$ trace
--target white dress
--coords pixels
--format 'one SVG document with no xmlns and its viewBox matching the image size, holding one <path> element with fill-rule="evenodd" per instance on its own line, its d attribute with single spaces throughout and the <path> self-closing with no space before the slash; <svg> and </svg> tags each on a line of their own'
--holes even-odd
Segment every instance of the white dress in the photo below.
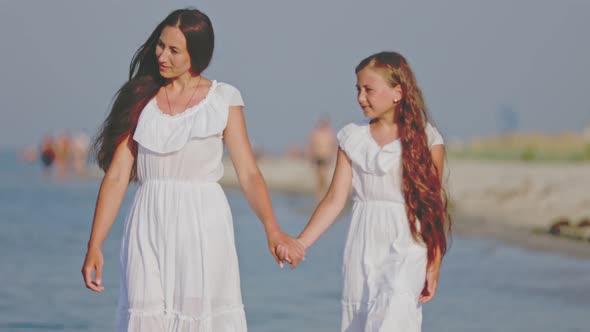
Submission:
<svg viewBox="0 0 590 332">
<path fill-rule="evenodd" d="M 347 332 L 420 332 L 422 319 L 421 306 L 418 300 L 424 286 L 427 260 L 426 247 L 416 242 L 412 237 L 408 223 L 402 190 L 401 143 L 399 139 L 381 147 L 375 142 L 371 135 L 368 121 L 351 123 L 340 130 L 337 135 L 340 147 L 352 161 L 352 172 L 353 202 L 351 222 L 345 248 L 343 265 L 342 321 L 341 330 Z M 426 130 L 429 146 L 443 143 L 442 137 L 434 127 L 427 123 Z"/>
<path fill-rule="evenodd" d="M 137 170 L 139 185 L 125 223 L 121 251 L 121 284 L 116 326 L 117 331 L 154 332 L 246 332 L 247 328 L 241 297 L 238 265 L 231 212 L 224 193 L 218 182 L 224 171 L 222 163 L 223 146 L 222 133 L 226 125 L 230 105 L 244 105 L 239 91 L 233 86 L 213 81 L 207 96 L 197 105 L 177 115 L 166 115 L 159 110 L 155 98 L 150 101 L 141 113 L 133 139 L 138 143 Z"/>
</svg>

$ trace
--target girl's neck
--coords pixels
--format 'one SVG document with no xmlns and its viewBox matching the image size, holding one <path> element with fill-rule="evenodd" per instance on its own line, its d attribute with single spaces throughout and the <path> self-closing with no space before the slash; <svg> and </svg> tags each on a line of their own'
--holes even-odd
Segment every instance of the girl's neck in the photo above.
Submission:
<svg viewBox="0 0 590 332">
<path fill-rule="evenodd" d="M 395 110 L 391 110 L 393 111 L 388 111 L 382 114 L 378 117 L 371 120 L 371 124 L 372 124 L 376 127 L 381 127 L 394 128 L 398 127 L 395 121 Z"/>
</svg>

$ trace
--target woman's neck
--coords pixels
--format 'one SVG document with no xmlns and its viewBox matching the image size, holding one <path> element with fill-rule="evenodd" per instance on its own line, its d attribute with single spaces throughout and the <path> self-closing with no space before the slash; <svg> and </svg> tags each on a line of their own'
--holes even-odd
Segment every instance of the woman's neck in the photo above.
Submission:
<svg viewBox="0 0 590 332">
<path fill-rule="evenodd" d="M 194 88 L 198 83 L 200 79 L 200 75 L 194 75 L 189 72 L 186 73 L 174 78 L 169 81 L 170 89 L 174 91 L 178 91 L 182 92 L 188 88 Z"/>
</svg>

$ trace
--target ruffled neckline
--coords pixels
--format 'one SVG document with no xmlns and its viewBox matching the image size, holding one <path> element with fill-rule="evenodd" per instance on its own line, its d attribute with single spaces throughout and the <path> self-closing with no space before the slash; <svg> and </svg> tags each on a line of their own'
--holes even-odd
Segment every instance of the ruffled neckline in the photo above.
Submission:
<svg viewBox="0 0 590 332">
<path fill-rule="evenodd" d="M 398 166 L 401 160 L 402 148 L 401 139 L 399 138 L 380 146 L 372 135 L 370 125 L 370 120 L 365 120 L 348 124 L 339 131 L 337 135 L 340 146 L 355 165 L 356 165 L 365 172 L 375 174 L 382 175 L 391 171 L 394 167 Z M 437 129 L 428 122 L 425 127 L 425 133 L 427 137 L 427 142 L 429 149 L 434 145 L 444 144 L 444 141 Z"/>
<path fill-rule="evenodd" d="M 379 175 L 383 175 L 390 171 L 400 159 L 402 151 L 401 141 L 399 138 L 393 141 L 387 143 L 382 146 L 375 141 L 371 133 L 368 120 L 356 123 L 351 123 L 340 130 L 337 136 L 340 146 L 355 165 L 365 172 Z"/>
<path fill-rule="evenodd" d="M 370 121 L 368 121 L 365 127 L 369 140 L 377 147 L 381 150 L 388 148 L 388 146 L 393 145 L 397 145 L 401 143 L 401 138 L 399 137 L 392 141 L 384 144 L 385 145 L 380 145 L 374 138 L 371 132 L 370 123 Z"/>
<path fill-rule="evenodd" d="M 215 90 L 218 85 L 216 80 L 212 80 L 211 84 L 207 93 L 203 99 L 194 105 L 189 107 L 183 111 L 179 113 L 173 114 L 169 114 L 163 113 L 161 109 L 158 104 L 156 96 L 153 97 L 148 104 L 152 104 L 152 108 L 156 111 L 157 114 L 165 118 L 173 118 L 173 119 L 186 117 L 199 110 L 203 105 L 207 104 L 209 100 L 213 94 Z"/>
<path fill-rule="evenodd" d="M 151 151 L 162 154 L 175 152 L 181 150 L 192 138 L 205 138 L 213 136 L 221 137 L 226 125 L 229 111 L 229 101 L 227 97 L 238 90 L 228 84 L 213 82 L 207 94 L 200 102 L 180 113 L 172 115 L 164 114 L 158 107 L 155 97 L 148 103 L 141 113 L 134 134 L 133 139 L 143 147 Z"/>
</svg>

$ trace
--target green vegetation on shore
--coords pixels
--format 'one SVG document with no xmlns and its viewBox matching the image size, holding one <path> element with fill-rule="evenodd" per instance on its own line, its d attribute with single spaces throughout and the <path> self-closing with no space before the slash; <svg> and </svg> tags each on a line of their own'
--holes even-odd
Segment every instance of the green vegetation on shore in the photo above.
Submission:
<svg viewBox="0 0 590 332">
<path fill-rule="evenodd" d="M 450 144 L 448 147 L 448 153 L 449 157 L 459 159 L 509 160 L 534 161 L 590 161 L 590 142 L 579 134 L 573 133 L 557 134 L 553 135 L 529 133 L 517 133 L 513 134 L 492 137 L 478 138 L 464 144 Z"/>
</svg>

